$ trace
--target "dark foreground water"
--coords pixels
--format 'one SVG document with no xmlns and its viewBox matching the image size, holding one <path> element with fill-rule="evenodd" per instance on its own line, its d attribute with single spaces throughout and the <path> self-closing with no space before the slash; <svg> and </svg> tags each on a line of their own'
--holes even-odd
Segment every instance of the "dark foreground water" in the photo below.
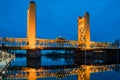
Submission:
<svg viewBox="0 0 120 80">
<path fill-rule="evenodd" d="M 40 59 L 28 59 L 25 57 L 16 57 L 15 61 L 12 62 L 9 67 L 3 75 L 2 78 L 4 80 L 86 80 L 84 79 L 83 79 L 86 72 L 85 70 L 85 66 L 88 66 L 95 69 L 90 69 L 91 71 L 90 76 L 90 80 L 120 80 L 120 73 L 119 64 L 105 64 L 103 60 L 92 60 L 86 59 L 86 62 L 92 63 L 88 65 L 85 65 L 85 58 L 81 59 L 83 58 L 64 57 L 60 57 L 42 56 L 41 57 Z"/>
</svg>

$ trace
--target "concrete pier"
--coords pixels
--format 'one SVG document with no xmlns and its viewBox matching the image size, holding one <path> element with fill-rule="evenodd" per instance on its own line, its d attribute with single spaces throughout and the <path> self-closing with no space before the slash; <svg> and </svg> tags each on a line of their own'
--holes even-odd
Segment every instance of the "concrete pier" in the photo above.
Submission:
<svg viewBox="0 0 120 80">
<path fill-rule="evenodd" d="M 31 58 L 35 59 L 36 57 L 36 59 L 39 58 L 40 58 L 40 52 L 41 54 L 40 50 L 35 49 L 31 49 L 26 51 L 27 53 L 27 58 L 29 58 L 33 59 Z"/>
</svg>

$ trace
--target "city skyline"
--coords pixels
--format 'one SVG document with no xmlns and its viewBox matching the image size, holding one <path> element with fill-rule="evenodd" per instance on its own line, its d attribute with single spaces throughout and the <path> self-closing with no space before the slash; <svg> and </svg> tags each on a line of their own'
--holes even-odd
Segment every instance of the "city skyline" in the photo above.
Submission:
<svg viewBox="0 0 120 80">
<path fill-rule="evenodd" d="M 120 14 L 119 7 L 119 0 L 118 2 L 106 0 L 104 1 L 96 1 L 94 0 L 92 4 L 92 1 L 86 0 L 79 1 L 79 0 L 74 1 L 70 0 L 69 2 L 65 1 L 54 1 L 46 2 L 42 0 L 33 0 L 35 1 L 37 6 L 36 9 L 36 23 L 37 37 L 42 38 L 55 39 L 55 38 L 60 36 L 64 37 L 68 40 L 77 40 L 77 20 L 78 16 L 84 16 L 82 15 L 86 12 L 89 12 L 90 14 L 90 25 L 91 37 L 91 41 L 113 41 L 116 39 L 120 38 L 119 33 L 119 18 L 120 20 L 119 12 Z M 10 0 L 12 1 L 6 0 L 1 0 L 0 11 L 1 9 L 0 18 L 1 16 L 0 23 L 0 28 L 1 26 L 0 33 L 0 37 L 26 37 L 27 25 L 27 9 L 29 5 L 29 0 L 23 1 L 25 0 L 18 1 Z"/>
</svg>

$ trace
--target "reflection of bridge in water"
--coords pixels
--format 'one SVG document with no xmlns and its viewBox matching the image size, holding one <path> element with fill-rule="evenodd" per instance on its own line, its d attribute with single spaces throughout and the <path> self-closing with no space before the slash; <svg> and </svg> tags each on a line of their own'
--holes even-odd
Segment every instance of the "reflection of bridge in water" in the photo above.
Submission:
<svg viewBox="0 0 120 80">
<path fill-rule="evenodd" d="M 30 57 L 35 58 L 39 55 L 36 55 L 38 49 L 39 50 L 73 50 L 77 51 L 88 50 L 96 50 L 103 49 L 110 50 L 114 49 L 117 50 L 119 45 L 116 45 L 112 43 L 106 42 L 95 42 L 90 40 L 90 30 L 89 17 L 89 13 L 85 13 L 84 17 L 78 17 L 78 40 L 66 40 L 65 38 L 61 37 L 59 37 L 55 39 L 45 39 L 37 38 L 36 35 L 36 7 L 35 2 L 31 1 L 28 9 L 27 30 L 27 38 L 4 38 L 0 37 L 0 49 L 18 50 L 27 50 L 29 54 Z M 52 77 L 61 78 L 72 75 L 78 75 L 78 80 L 90 80 L 90 74 L 92 73 L 108 71 L 113 70 L 111 69 L 116 68 L 116 65 L 110 65 L 98 66 L 94 66 L 90 65 L 92 66 L 82 66 L 75 68 L 54 69 L 46 69 L 42 68 L 35 70 L 37 69 L 31 68 L 24 68 L 21 70 L 9 70 L 5 71 L 5 76 L 4 78 L 9 80 L 10 79 L 24 79 L 35 80 L 38 78 Z"/>
<path fill-rule="evenodd" d="M 90 30 L 89 17 L 89 13 L 86 12 L 84 15 L 84 17 L 78 17 L 78 40 L 66 40 L 65 38 L 61 37 L 59 37 L 55 39 L 45 39 L 37 38 L 36 35 L 36 7 L 35 2 L 31 1 L 30 0 L 30 5 L 28 9 L 27 18 L 27 37 L 25 38 L 4 38 L 0 37 L 0 49 L 15 50 L 27 50 L 27 56 L 30 58 L 39 58 L 40 54 L 39 55 L 38 50 L 69 50 L 78 51 L 89 50 L 93 50 L 108 49 L 106 50 L 118 49 L 118 46 L 120 45 L 116 45 L 112 43 L 106 42 L 95 42 L 90 40 Z"/>
<path fill-rule="evenodd" d="M 111 65 L 97 65 L 99 66 L 95 65 L 96 66 L 89 65 L 91 66 L 86 65 L 85 67 L 85 65 L 75 68 L 66 68 L 62 69 L 64 68 L 60 69 L 46 69 L 42 68 L 35 70 L 37 69 L 31 68 L 24 68 L 21 70 L 9 70 L 4 73 L 7 73 L 3 76 L 5 76 L 5 79 L 24 79 L 35 80 L 39 78 L 53 78 L 51 77 L 60 78 L 64 78 L 68 76 L 75 75 L 79 76 L 78 77 L 78 80 L 90 80 L 90 74 L 93 73 L 101 72 L 110 71 L 113 69 L 117 68 L 116 67 L 118 68 L 119 65 L 115 66 L 117 65 L 115 64 Z"/>
</svg>

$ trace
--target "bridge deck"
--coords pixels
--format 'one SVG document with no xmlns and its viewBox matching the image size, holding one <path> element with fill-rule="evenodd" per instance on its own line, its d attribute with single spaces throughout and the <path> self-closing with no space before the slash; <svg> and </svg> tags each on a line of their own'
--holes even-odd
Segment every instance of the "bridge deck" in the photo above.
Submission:
<svg viewBox="0 0 120 80">
<path fill-rule="evenodd" d="M 29 42 L 27 38 L 0 38 L 0 49 L 4 48 L 2 47 L 7 47 L 8 49 L 19 50 L 24 50 L 32 48 L 30 47 L 33 46 L 40 50 L 54 50 L 58 49 L 56 50 L 62 50 L 60 49 L 65 50 L 63 49 L 68 50 L 81 50 L 86 48 L 85 46 L 81 46 L 81 48 L 78 44 L 78 41 L 72 40 L 55 39 L 42 39 L 36 38 L 36 45 L 29 45 L 28 42 Z M 111 48 L 111 49 L 115 48 L 119 48 L 113 43 L 103 42 L 92 42 L 91 40 L 90 44 L 91 50 L 104 48 L 106 49 L 107 47 L 107 49 Z"/>
</svg>

